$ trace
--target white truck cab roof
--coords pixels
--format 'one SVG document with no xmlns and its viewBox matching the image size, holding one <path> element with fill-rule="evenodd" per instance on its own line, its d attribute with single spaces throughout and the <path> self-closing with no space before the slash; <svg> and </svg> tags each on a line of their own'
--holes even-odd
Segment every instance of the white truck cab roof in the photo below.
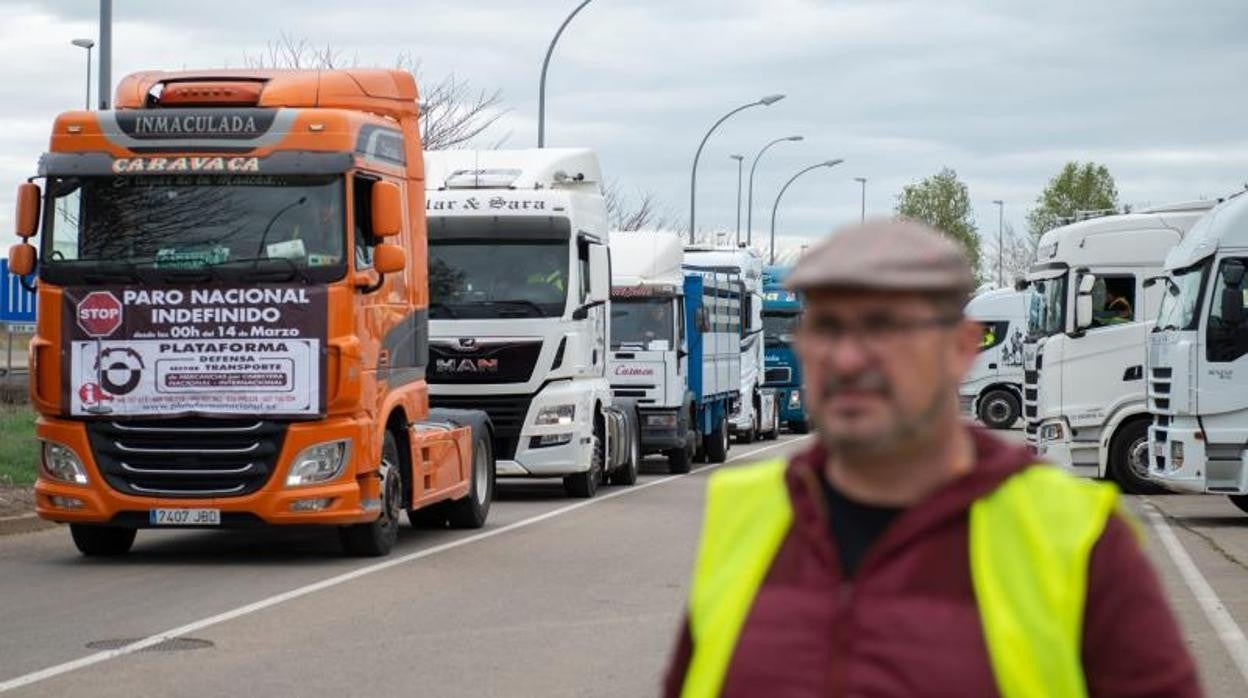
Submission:
<svg viewBox="0 0 1248 698">
<path fill-rule="evenodd" d="M 620 231 L 611 233 L 610 244 L 612 255 L 612 285 L 616 287 L 660 286 L 681 289 L 685 278 L 682 268 L 684 253 L 681 235 L 670 232 L 646 232 Z"/>
<path fill-rule="evenodd" d="M 432 191 L 463 189 L 500 189 L 523 190 L 560 189 L 601 192 L 602 176 L 597 156 L 593 150 L 586 148 L 545 148 L 539 149 L 489 150 L 456 150 L 426 151 L 424 156 L 426 189 Z"/>
<path fill-rule="evenodd" d="M 1248 197 L 1241 192 L 1232 196 L 1211 210 L 1166 257 L 1164 268 L 1171 272 L 1193 266 L 1213 254 L 1220 248 L 1248 248 Z"/>
<path fill-rule="evenodd" d="M 750 288 L 761 287 L 763 261 L 761 253 L 752 248 L 722 247 L 699 245 L 689 245 L 684 248 L 686 264 L 693 267 L 731 267 L 740 269 L 744 279 Z"/>
<path fill-rule="evenodd" d="M 973 320 L 986 320 L 1010 318 L 1022 318 L 1025 314 L 1027 293 L 1010 289 L 996 289 L 978 295 L 968 302 L 964 310 L 966 316 Z"/>
<path fill-rule="evenodd" d="M 1159 206 L 1134 213 L 1107 216 L 1074 223 L 1045 232 L 1038 245 L 1036 263 L 1028 275 L 1030 279 L 1051 275 L 1055 265 L 1075 266 L 1152 266 L 1180 241 L 1184 233 L 1218 203 L 1214 199 Z"/>
</svg>

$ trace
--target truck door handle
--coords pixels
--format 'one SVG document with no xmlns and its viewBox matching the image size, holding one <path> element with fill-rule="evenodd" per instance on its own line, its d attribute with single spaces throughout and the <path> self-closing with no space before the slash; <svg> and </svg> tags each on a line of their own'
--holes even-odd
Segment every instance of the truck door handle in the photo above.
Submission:
<svg viewBox="0 0 1248 698">
<path fill-rule="evenodd" d="M 1141 380 L 1143 376 L 1141 364 L 1126 369 L 1123 376 L 1123 381 L 1125 382 Z"/>
<path fill-rule="evenodd" d="M 990 370 L 994 370 L 998 368 L 998 364 L 996 363 L 991 363 L 987 366 Z"/>
</svg>

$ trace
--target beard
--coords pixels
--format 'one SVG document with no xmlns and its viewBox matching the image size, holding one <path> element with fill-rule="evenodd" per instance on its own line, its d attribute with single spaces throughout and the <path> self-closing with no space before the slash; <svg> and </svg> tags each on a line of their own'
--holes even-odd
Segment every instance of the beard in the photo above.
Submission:
<svg viewBox="0 0 1248 698">
<path fill-rule="evenodd" d="M 832 375 L 820 386 L 822 399 L 826 402 L 845 392 L 872 394 L 880 399 L 886 414 L 875 429 L 864 430 L 831 428 L 821 420 L 817 427 L 820 439 L 829 452 L 854 457 L 894 454 L 909 450 L 926 435 L 939 420 L 948 402 L 948 396 L 953 388 L 944 380 L 934 389 L 929 400 L 918 410 L 910 411 L 897 401 L 895 393 L 886 377 L 878 371 L 869 371 L 851 377 Z"/>
</svg>

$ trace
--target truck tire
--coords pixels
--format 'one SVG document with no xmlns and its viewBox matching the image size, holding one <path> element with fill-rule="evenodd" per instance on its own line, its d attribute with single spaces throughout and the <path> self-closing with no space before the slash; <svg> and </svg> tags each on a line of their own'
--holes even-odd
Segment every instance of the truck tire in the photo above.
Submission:
<svg viewBox="0 0 1248 698">
<path fill-rule="evenodd" d="M 722 463 L 726 461 L 729 447 L 728 429 L 726 419 L 719 421 L 711 434 L 707 435 L 705 442 L 704 449 L 709 463 Z"/>
<path fill-rule="evenodd" d="M 686 448 L 670 450 L 666 454 L 669 473 L 674 474 L 685 474 L 691 472 L 691 464 L 693 459 L 691 451 L 687 446 Z"/>
<path fill-rule="evenodd" d="M 1119 430 L 1111 445 L 1109 470 L 1112 477 L 1126 493 L 1140 495 L 1157 494 L 1166 491 L 1147 476 L 1148 462 L 1148 432 L 1149 422 L 1145 420 L 1134 420 Z"/>
<path fill-rule="evenodd" d="M 590 467 L 587 471 L 567 476 L 563 479 L 564 490 L 567 496 L 575 498 L 589 499 L 595 496 L 602 477 L 604 465 L 604 444 L 601 434 L 596 431 L 593 437 L 592 446 L 592 458 Z"/>
<path fill-rule="evenodd" d="M 623 486 L 634 486 L 638 480 L 641 458 L 638 434 L 635 432 L 630 435 L 631 446 L 629 450 L 629 455 L 625 463 L 621 465 L 612 472 L 609 479 L 612 485 Z"/>
<path fill-rule="evenodd" d="M 379 467 L 381 498 L 381 509 L 377 518 L 373 522 L 340 527 L 339 531 L 342 548 L 349 555 L 359 557 L 378 557 L 388 555 L 396 542 L 404 488 L 396 436 L 388 429 L 384 436 L 381 463 Z"/>
<path fill-rule="evenodd" d="M 807 434 L 810 430 L 809 420 L 791 420 L 786 424 L 792 433 L 801 435 L 803 434 Z"/>
<path fill-rule="evenodd" d="M 773 400 L 772 413 L 772 417 L 770 421 L 772 428 L 762 436 L 766 440 L 773 441 L 779 438 L 780 422 L 779 407 L 777 403 Z"/>
<path fill-rule="evenodd" d="M 1243 512 L 1248 513 L 1248 495 L 1228 495 L 1228 499 L 1239 509 Z"/>
<path fill-rule="evenodd" d="M 495 483 L 495 461 L 492 450 L 492 440 L 488 429 L 484 423 L 475 420 L 471 423 L 473 442 L 473 465 L 470 488 L 467 496 L 461 499 L 445 503 L 445 517 L 452 528 L 463 529 L 476 529 L 485 525 L 493 499 Z"/>
<path fill-rule="evenodd" d="M 71 536 L 75 545 L 82 555 L 89 557 L 117 557 L 126 555 L 131 549 L 137 533 L 137 529 L 111 526 L 98 526 L 82 524 L 70 524 Z"/>
<path fill-rule="evenodd" d="M 990 428 L 995 429 L 1008 429 L 1016 423 L 1021 413 L 1021 407 L 1017 396 L 1009 390 L 1001 389 L 994 389 L 985 394 L 979 401 L 978 414 L 980 421 Z"/>
</svg>

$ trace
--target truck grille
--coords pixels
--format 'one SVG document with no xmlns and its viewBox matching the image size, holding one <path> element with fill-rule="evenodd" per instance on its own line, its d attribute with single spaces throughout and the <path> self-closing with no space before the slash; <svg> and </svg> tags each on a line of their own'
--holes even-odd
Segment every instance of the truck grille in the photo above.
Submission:
<svg viewBox="0 0 1248 698">
<path fill-rule="evenodd" d="M 1024 397 L 1023 406 L 1025 441 L 1033 449 L 1038 446 L 1038 432 L 1039 428 L 1038 407 L 1038 383 L 1039 373 L 1035 370 L 1026 370 L 1024 374 Z"/>
<path fill-rule="evenodd" d="M 514 459 L 520 434 L 533 399 L 535 395 L 431 395 L 429 399 L 431 407 L 458 409 L 478 410 L 486 412 L 490 419 L 494 430 L 493 447 L 495 458 L 509 460 Z"/>
<path fill-rule="evenodd" d="M 531 380 L 542 349 L 542 340 L 473 343 L 466 340 L 467 344 L 440 341 L 429 343 L 430 361 L 427 378 L 429 384 L 480 384 L 525 383 Z"/>
<path fill-rule="evenodd" d="M 1168 367 L 1156 367 L 1151 370 L 1148 389 L 1150 409 L 1154 413 L 1170 411 L 1170 400 L 1172 388 L 1172 381 L 1173 369 Z"/>
<path fill-rule="evenodd" d="M 772 367 L 765 369 L 764 380 L 764 385 L 789 385 L 792 381 L 792 369 L 789 367 Z"/>
<path fill-rule="evenodd" d="M 611 388 L 613 396 L 619 398 L 630 398 L 635 399 L 640 404 L 656 404 L 657 390 L 658 386 L 654 384 L 612 384 Z"/>
<path fill-rule="evenodd" d="M 186 418 L 169 420 L 116 421 L 87 422 L 86 428 L 96 462 L 108 484 L 116 490 L 129 495 L 190 498 L 243 496 L 257 491 L 267 483 L 275 470 L 277 457 L 281 450 L 287 427 L 286 423 L 258 420 L 234 420 Z"/>
</svg>

